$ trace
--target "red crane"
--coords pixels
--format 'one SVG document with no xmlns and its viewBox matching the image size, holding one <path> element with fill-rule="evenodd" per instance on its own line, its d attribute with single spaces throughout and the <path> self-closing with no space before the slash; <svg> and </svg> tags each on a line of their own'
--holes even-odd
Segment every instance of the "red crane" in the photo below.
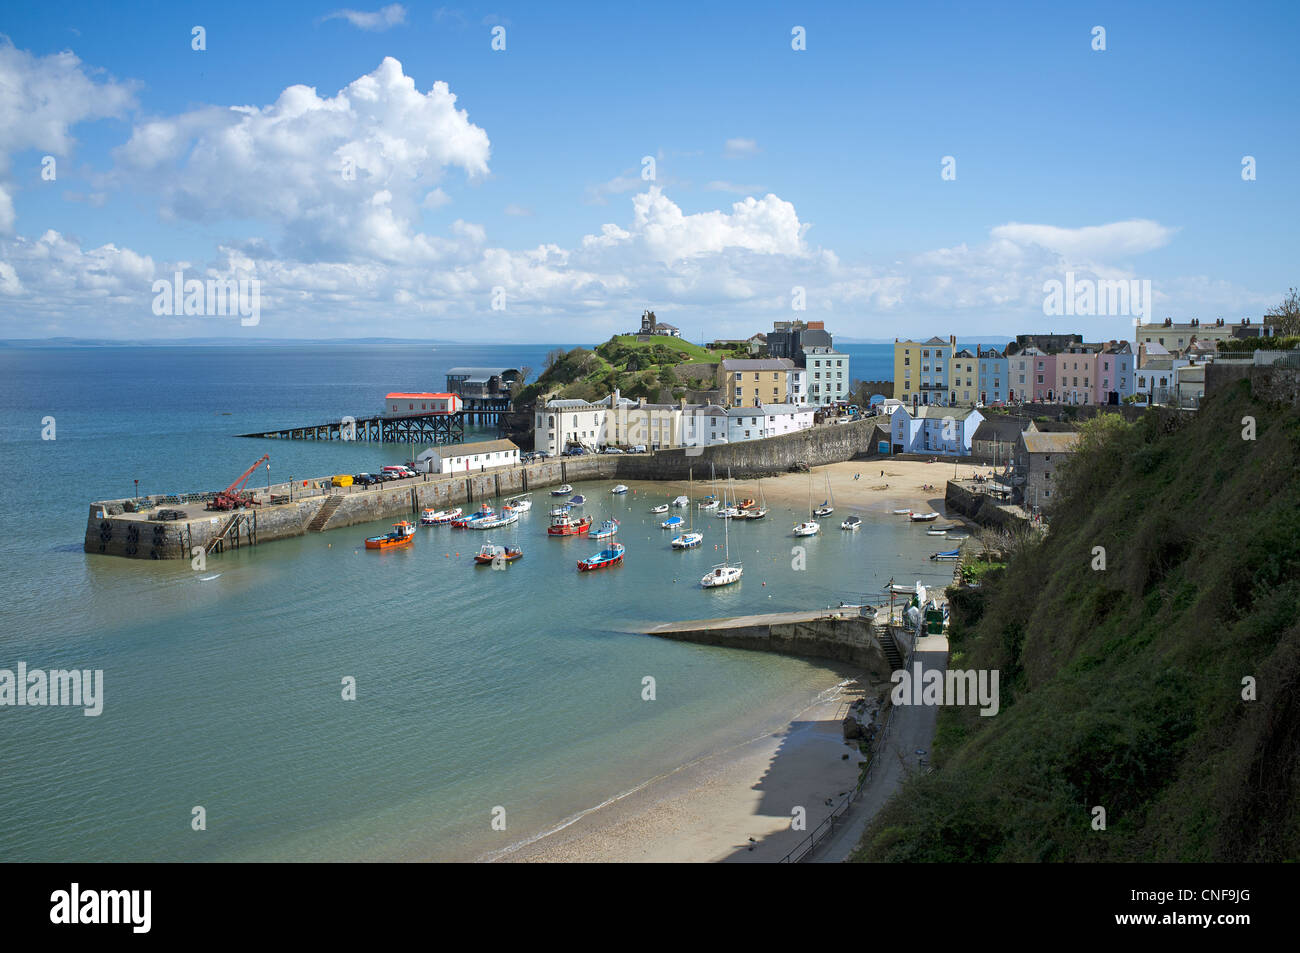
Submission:
<svg viewBox="0 0 1300 953">
<path fill-rule="evenodd" d="M 249 467 L 240 477 L 224 490 L 216 494 L 206 507 L 207 510 L 224 511 L 239 508 L 249 505 L 258 505 L 257 501 L 250 495 L 245 496 L 240 492 L 241 488 L 255 470 L 269 459 L 269 454 L 265 454 Z"/>
</svg>

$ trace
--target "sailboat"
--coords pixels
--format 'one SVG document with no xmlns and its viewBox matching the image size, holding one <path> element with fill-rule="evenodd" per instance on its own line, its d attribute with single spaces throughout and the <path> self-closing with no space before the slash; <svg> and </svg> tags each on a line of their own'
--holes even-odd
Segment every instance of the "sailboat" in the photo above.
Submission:
<svg viewBox="0 0 1300 953">
<path fill-rule="evenodd" d="M 816 535 L 820 530 L 820 524 L 811 517 L 795 526 L 793 532 L 795 536 L 804 537 Z M 810 469 L 809 474 L 809 508 L 812 509 L 812 476 Z"/>
<path fill-rule="evenodd" d="M 827 516 L 834 512 L 833 497 L 829 480 L 829 471 L 827 471 L 826 476 L 827 494 L 827 498 L 822 505 L 816 508 L 813 512 L 815 516 Z"/>
<path fill-rule="evenodd" d="M 693 530 L 693 510 L 690 513 L 690 526 L 687 532 L 673 538 L 671 542 L 672 549 L 685 549 L 697 547 L 701 544 L 703 538 L 702 533 Z M 693 492 L 693 470 L 689 476 L 691 489 Z"/>
<path fill-rule="evenodd" d="M 716 509 L 720 504 L 716 495 L 717 487 L 716 476 L 716 472 L 713 471 L 712 483 L 713 483 L 714 492 L 705 497 L 701 502 L 697 504 L 698 508 L 702 510 Z"/>
<path fill-rule="evenodd" d="M 735 565 L 730 564 L 729 553 L 729 529 L 730 519 L 724 522 L 724 562 L 712 569 L 710 573 L 702 578 L 701 585 L 705 588 L 715 588 L 725 586 L 739 581 L 743 572 L 743 568 L 739 563 Z"/>
<path fill-rule="evenodd" d="M 722 506 L 715 515 L 719 518 L 730 520 L 741 515 L 741 510 L 735 505 L 735 495 L 734 488 L 731 484 L 730 468 L 728 472 L 727 482 L 723 491 Z M 731 495 L 731 504 L 727 504 L 727 497 L 729 491 Z"/>
<path fill-rule="evenodd" d="M 746 501 L 752 504 L 748 507 L 742 506 L 742 510 L 741 517 L 752 520 L 763 519 L 767 514 L 765 495 L 762 489 L 761 478 L 758 482 L 760 495 L 760 501 L 757 505 L 753 505 L 751 501 Z"/>
</svg>

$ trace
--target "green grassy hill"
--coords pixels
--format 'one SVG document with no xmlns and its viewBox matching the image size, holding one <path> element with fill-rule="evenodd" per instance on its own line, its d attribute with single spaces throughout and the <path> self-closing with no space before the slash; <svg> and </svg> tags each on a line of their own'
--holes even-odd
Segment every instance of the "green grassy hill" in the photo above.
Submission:
<svg viewBox="0 0 1300 953">
<path fill-rule="evenodd" d="M 930 774 L 910 781 L 867 830 L 856 859 L 875 861 L 1274 861 L 1300 858 L 1300 620 L 1300 412 L 1256 401 L 1243 382 L 1211 399 L 1190 421 L 1154 411 L 1130 426 L 1109 415 L 1084 425 L 1083 448 L 1065 472 L 1049 536 L 1014 553 L 1005 569 L 987 573 L 982 588 L 952 591 L 951 668 L 998 669 L 1001 674 L 1001 712 L 983 719 L 971 709 L 941 708 Z M 1106 808 L 1107 830 L 1092 830 L 1092 808 Z M 1257 680 L 1257 701 L 1242 700 L 1245 677 Z M 1244 441 L 1242 420 L 1255 418 L 1257 439 Z M 1092 569 L 1098 546 L 1105 548 L 1105 570 Z"/>
<path fill-rule="evenodd" d="M 714 363 L 734 355 L 732 351 L 716 352 L 677 338 L 657 335 L 652 341 L 639 342 L 634 335 L 617 335 L 594 349 L 580 348 L 553 353 L 546 369 L 534 383 L 526 386 L 516 398 L 516 405 L 521 406 L 544 394 L 593 401 L 608 396 L 616 387 L 625 397 L 658 400 L 666 392 L 675 398 L 685 393 L 687 382 L 674 370 L 680 365 Z"/>
</svg>

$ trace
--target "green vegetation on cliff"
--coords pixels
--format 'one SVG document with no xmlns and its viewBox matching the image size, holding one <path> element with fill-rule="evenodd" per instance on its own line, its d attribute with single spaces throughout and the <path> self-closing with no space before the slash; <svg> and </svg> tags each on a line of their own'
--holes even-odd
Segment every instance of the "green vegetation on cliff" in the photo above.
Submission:
<svg viewBox="0 0 1300 953">
<path fill-rule="evenodd" d="M 1023 543 L 1004 569 L 989 567 L 977 589 L 952 590 L 952 665 L 1000 671 L 1001 710 L 984 719 L 972 708 L 941 708 L 931 758 L 935 771 L 910 781 L 868 828 L 856 859 L 874 861 L 1277 861 L 1300 856 L 1300 412 L 1254 400 L 1244 380 L 1206 401 L 1195 418 L 1153 410 L 1131 426 L 1108 414 L 1083 424 L 1082 449 L 1063 471 L 1051 531 L 1044 539 Z M 1093 830 L 1094 807 L 1105 808 L 1106 830 Z M 1245 417 L 1255 420 L 1255 439 L 1244 439 Z M 1243 700 L 1249 678 L 1255 682 L 1256 700 Z"/>
<path fill-rule="evenodd" d="M 643 397 L 655 402 L 666 390 L 674 399 L 684 394 L 687 383 L 675 369 L 681 365 L 714 363 L 732 356 L 732 352 L 714 352 L 679 338 L 656 336 L 652 341 L 640 342 L 633 335 L 617 335 L 594 349 L 575 348 L 567 352 L 557 350 L 548 356 L 548 366 L 536 381 L 523 389 L 516 398 L 516 406 L 522 406 L 545 394 L 552 394 L 564 399 L 601 400 L 617 388 L 623 396 L 635 399 Z"/>
</svg>

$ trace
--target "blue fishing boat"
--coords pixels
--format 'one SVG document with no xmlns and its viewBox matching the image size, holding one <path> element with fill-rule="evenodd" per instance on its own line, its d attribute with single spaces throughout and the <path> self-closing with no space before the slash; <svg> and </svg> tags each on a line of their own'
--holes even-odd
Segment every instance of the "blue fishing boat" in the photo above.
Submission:
<svg viewBox="0 0 1300 953">
<path fill-rule="evenodd" d="M 581 494 L 576 494 L 568 501 L 571 506 L 581 506 L 586 502 L 585 497 Z"/>
<path fill-rule="evenodd" d="M 613 537 L 618 532 L 619 522 L 617 519 L 603 520 L 597 529 L 589 531 L 589 538 L 597 539 L 601 539 Z"/>
<path fill-rule="evenodd" d="M 666 529 L 675 529 L 683 525 L 685 521 L 679 516 L 674 515 L 661 522 L 661 528 Z"/>
<path fill-rule="evenodd" d="M 579 561 L 577 565 L 580 572 L 604 568 L 622 563 L 625 550 L 623 544 L 615 543 L 609 547 L 591 556 Z"/>
</svg>

